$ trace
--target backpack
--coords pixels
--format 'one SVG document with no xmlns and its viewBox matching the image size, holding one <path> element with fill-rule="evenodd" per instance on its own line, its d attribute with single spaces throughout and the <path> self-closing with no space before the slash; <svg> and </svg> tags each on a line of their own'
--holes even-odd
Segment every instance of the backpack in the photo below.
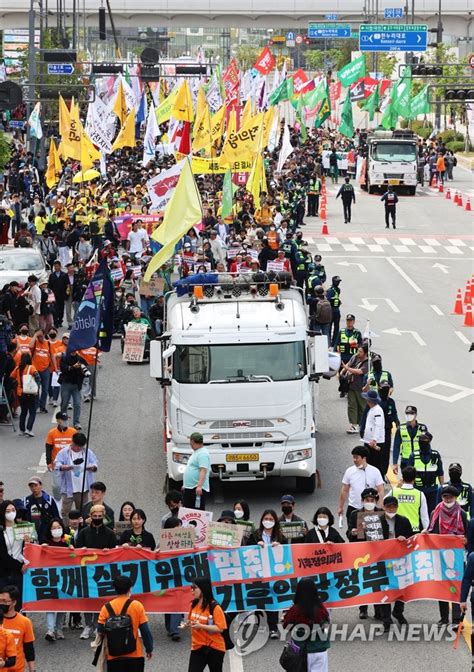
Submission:
<svg viewBox="0 0 474 672">
<path fill-rule="evenodd" d="M 221 633 L 224 640 L 226 650 L 229 650 L 234 648 L 234 643 L 231 638 L 230 635 L 229 630 L 230 629 L 226 628 Z M 216 606 L 220 606 L 217 602 L 213 601 L 210 605 L 210 615 L 213 616 L 214 610 Z"/>
<path fill-rule="evenodd" d="M 113 656 L 125 656 L 136 650 L 136 638 L 134 637 L 131 617 L 126 613 L 133 600 L 129 598 L 124 604 L 119 615 L 115 614 L 110 602 L 105 604 L 105 606 L 109 615 L 105 622 L 104 627 L 105 634 L 107 638 L 107 646 L 109 654 Z"/>
<path fill-rule="evenodd" d="M 327 324 L 331 323 L 332 319 L 332 308 L 330 302 L 326 299 L 322 299 L 317 302 L 315 318 L 316 322 L 323 324 Z"/>
</svg>

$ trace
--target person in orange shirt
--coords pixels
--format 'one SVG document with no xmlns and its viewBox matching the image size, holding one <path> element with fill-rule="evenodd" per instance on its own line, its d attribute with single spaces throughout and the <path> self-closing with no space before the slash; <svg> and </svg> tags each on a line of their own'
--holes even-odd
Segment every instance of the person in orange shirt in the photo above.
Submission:
<svg viewBox="0 0 474 672">
<path fill-rule="evenodd" d="M 78 350 L 78 355 L 84 359 L 90 372 L 90 376 L 85 377 L 83 383 L 81 392 L 83 401 L 86 403 L 90 402 L 92 397 L 95 399 L 96 397 L 97 378 L 98 370 L 95 369 L 100 362 L 100 353 L 96 347 L 91 347 L 86 349 Z"/>
<path fill-rule="evenodd" d="M 438 153 L 436 163 L 437 179 L 443 183 L 444 183 L 444 179 L 446 168 L 444 157 L 442 153 Z"/>
<path fill-rule="evenodd" d="M 148 619 L 143 606 L 139 601 L 131 598 L 132 583 L 129 577 L 119 575 L 113 581 L 113 586 L 117 594 L 115 598 L 103 606 L 99 614 L 97 626 L 98 637 L 107 639 L 106 625 L 107 619 L 114 614 L 118 615 L 122 613 L 126 604 L 126 615 L 130 617 L 135 645 L 134 649 L 118 655 L 113 655 L 114 648 L 109 638 L 107 642 L 108 649 L 107 654 L 107 672 L 144 672 L 145 659 L 143 651 L 144 646 L 147 659 L 151 659 L 153 654 L 153 639 L 148 624 Z M 137 635 L 139 630 L 141 638 Z M 123 644 L 123 641 L 118 644 Z"/>
<path fill-rule="evenodd" d="M 40 413 L 47 413 L 46 405 L 48 392 L 51 376 L 51 372 L 50 368 L 52 365 L 51 350 L 50 345 L 42 330 L 38 329 L 31 340 L 30 344 L 30 348 L 32 356 L 32 362 L 40 377 L 40 381 L 41 391 L 37 398 L 37 405 Z"/>
<path fill-rule="evenodd" d="M 18 333 L 15 338 L 15 343 L 16 341 L 18 352 L 26 352 L 30 353 L 30 345 L 31 339 L 29 333 L 29 328 L 27 324 L 21 324 Z"/>
<path fill-rule="evenodd" d="M 36 369 L 32 364 L 32 359 L 30 353 L 22 353 L 19 366 L 15 368 L 10 377 L 17 382 L 16 393 L 20 401 L 21 411 L 19 421 L 20 433 L 34 438 L 34 434 L 32 431 L 36 416 L 37 402 L 37 393 L 24 393 L 23 387 L 24 377 L 28 375 L 32 376 L 39 387 L 40 378 Z"/>
<path fill-rule="evenodd" d="M 211 582 L 206 578 L 196 578 L 191 588 L 193 597 L 188 615 L 188 620 L 183 627 L 191 627 L 191 652 L 189 662 L 188 672 L 201 672 L 207 665 L 212 672 L 222 672 L 226 647 L 224 638 L 222 633 L 228 628 L 224 612 L 214 599 Z"/>
<path fill-rule="evenodd" d="M 0 609 L 0 668 L 8 668 L 12 669 L 16 662 L 16 647 L 14 635 L 3 627 L 4 616 L 2 611 Z"/>
<path fill-rule="evenodd" d="M 0 589 L 0 606 L 4 614 L 3 628 L 13 635 L 16 652 L 16 660 L 15 665 L 9 668 L 10 672 L 24 672 L 26 663 L 28 672 L 35 672 L 36 668 L 34 643 L 35 639 L 32 623 L 30 619 L 16 612 L 16 606 L 20 596 L 18 589 L 14 586 L 5 586 Z"/>
<path fill-rule="evenodd" d="M 48 431 L 45 443 L 46 457 L 46 462 L 48 469 L 52 474 L 52 495 L 56 501 L 61 501 L 61 476 L 60 472 L 54 469 L 54 465 L 56 457 L 60 450 L 66 447 L 70 447 L 72 442 L 72 438 L 77 431 L 74 427 L 70 427 L 67 422 L 70 416 L 60 411 L 56 413 L 57 426 Z"/>
<path fill-rule="evenodd" d="M 50 369 L 51 375 L 50 383 L 48 391 L 49 401 L 54 407 L 58 407 L 58 400 L 60 391 L 60 387 L 57 381 L 59 373 L 59 362 L 61 355 L 66 349 L 66 344 L 61 340 L 57 338 L 57 329 L 53 326 L 48 333 L 48 340 L 50 349 L 51 359 Z"/>
</svg>

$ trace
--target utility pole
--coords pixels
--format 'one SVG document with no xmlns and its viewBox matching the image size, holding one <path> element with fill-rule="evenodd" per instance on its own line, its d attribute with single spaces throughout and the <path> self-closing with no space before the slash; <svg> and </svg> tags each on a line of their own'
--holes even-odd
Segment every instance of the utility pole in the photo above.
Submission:
<svg viewBox="0 0 474 672">
<path fill-rule="evenodd" d="M 442 9 L 442 0 L 439 0 L 438 13 L 437 34 L 436 59 L 438 61 L 440 54 L 440 45 L 442 45 L 443 39 Z M 439 95 L 437 95 L 437 101 L 435 107 L 435 128 L 437 128 L 439 133 L 441 129 L 441 104 Z"/>
<path fill-rule="evenodd" d="M 35 28 L 35 17 L 34 0 L 30 0 L 29 19 L 28 71 L 28 90 L 27 115 L 28 120 L 35 102 L 36 66 Z"/>
</svg>

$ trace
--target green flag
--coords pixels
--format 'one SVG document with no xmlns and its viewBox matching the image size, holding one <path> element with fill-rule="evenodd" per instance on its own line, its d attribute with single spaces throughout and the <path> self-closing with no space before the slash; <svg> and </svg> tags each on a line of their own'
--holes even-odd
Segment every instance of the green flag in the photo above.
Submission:
<svg viewBox="0 0 474 672">
<path fill-rule="evenodd" d="M 398 114 L 396 106 L 397 96 L 398 83 L 394 83 L 392 87 L 390 93 L 388 97 L 388 103 L 383 109 L 383 114 L 381 122 L 382 127 L 387 130 L 391 129 L 396 128 L 397 123 L 398 119 Z"/>
<path fill-rule="evenodd" d="M 337 72 L 337 76 L 343 87 L 347 87 L 362 77 L 366 77 L 366 65 L 365 56 L 364 54 L 349 63 Z"/>
<path fill-rule="evenodd" d="M 369 120 L 371 121 L 374 119 L 375 111 L 377 111 L 380 105 L 380 90 L 381 84 L 379 83 L 374 90 L 370 96 L 369 96 L 361 107 L 361 109 L 367 111 L 369 114 Z"/>
<path fill-rule="evenodd" d="M 289 96 L 288 85 L 288 79 L 285 79 L 270 95 L 268 100 L 270 105 L 275 105 L 282 101 L 288 100 Z"/>
<path fill-rule="evenodd" d="M 224 218 L 232 214 L 233 202 L 233 196 L 232 173 L 230 169 L 225 172 L 223 183 L 223 193 L 222 198 L 221 217 Z"/>
<path fill-rule="evenodd" d="M 304 117 L 303 96 L 300 95 L 298 98 L 298 102 L 297 107 L 296 116 L 300 124 L 300 135 L 304 143 L 307 138 L 307 131 L 305 122 Z"/>
<path fill-rule="evenodd" d="M 430 105 L 428 101 L 428 84 L 411 100 L 410 119 L 415 119 L 419 115 L 424 114 L 428 114 L 430 111 Z"/>
<path fill-rule="evenodd" d="M 330 100 L 327 96 L 323 101 L 315 118 L 314 128 L 319 128 L 330 115 L 331 111 Z"/>
<path fill-rule="evenodd" d="M 410 118 L 411 97 L 412 87 L 412 82 L 411 67 L 406 65 L 403 72 L 403 76 L 397 84 L 397 92 L 396 96 L 395 109 L 399 116 L 406 118 Z"/>
<path fill-rule="evenodd" d="M 343 104 L 341 115 L 341 122 L 338 131 L 342 134 L 349 138 L 353 138 L 354 131 L 352 109 L 352 105 L 350 97 L 350 91 L 348 88 L 345 100 Z"/>
<path fill-rule="evenodd" d="M 322 79 L 315 87 L 315 88 L 302 95 L 304 105 L 310 109 L 314 109 L 319 102 L 323 101 L 327 94 L 327 83 L 325 79 Z"/>
</svg>

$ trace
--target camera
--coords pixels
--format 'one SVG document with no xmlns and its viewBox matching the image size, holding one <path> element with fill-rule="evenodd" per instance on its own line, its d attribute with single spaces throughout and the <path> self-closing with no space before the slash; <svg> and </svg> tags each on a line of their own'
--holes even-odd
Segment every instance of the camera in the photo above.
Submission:
<svg viewBox="0 0 474 672">
<path fill-rule="evenodd" d="M 91 375 L 91 373 L 88 368 L 87 366 L 82 364 L 80 368 L 82 373 L 84 377 L 87 377 Z"/>
</svg>

